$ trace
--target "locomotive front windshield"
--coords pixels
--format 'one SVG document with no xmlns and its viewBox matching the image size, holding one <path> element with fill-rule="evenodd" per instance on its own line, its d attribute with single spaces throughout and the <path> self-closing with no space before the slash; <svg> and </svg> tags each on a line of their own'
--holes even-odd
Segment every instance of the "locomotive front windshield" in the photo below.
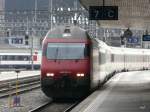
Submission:
<svg viewBox="0 0 150 112">
<path fill-rule="evenodd" d="M 87 48 L 85 44 L 83 43 L 48 43 L 46 55 L 48 59 L 84 59 L 87 55 Z"/>
</svg>

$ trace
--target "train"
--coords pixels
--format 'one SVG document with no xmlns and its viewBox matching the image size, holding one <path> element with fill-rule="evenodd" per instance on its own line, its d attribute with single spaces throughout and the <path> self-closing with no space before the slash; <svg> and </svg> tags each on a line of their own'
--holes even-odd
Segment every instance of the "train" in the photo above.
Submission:
<svg viewBox="0 0 150 112">
<path fill-rule="evenodd" d="M 69 98 L 81 98 L 87 95 L 91 91 L 93 91 L 106 82 L 116 73 L 118 72 L 136 70 L 145 70 L 150 68 L 150 50 L 146 49 L 122 48 L 124 47 L 113 47 L 109 46 L 102 41 L 96 38 L 90 36 L 87 31 L 75 25 L 63 25 L 55 28 L 49 31 L 46 35 L 43 41 L 42 46 L 42 52 L 41 75 L 41 88 L 44 93 L 49 97 L 54 99 Z"/>
<path fill-rule="evenodd" d="M 10 69 L 23 69 L 28 70 L 32 68 L 32 61 L 31 61 L 33 58 L 33 68 L 37 70 L 41 69 L 40 68 L 41 62 L 41 53 L 39 50 L 38 52 L 34 52 L 31 60 L 31 53 L 27 52 L 1 52 L 0 55 L 0 68 L 1 70 Z"/>
</svg>

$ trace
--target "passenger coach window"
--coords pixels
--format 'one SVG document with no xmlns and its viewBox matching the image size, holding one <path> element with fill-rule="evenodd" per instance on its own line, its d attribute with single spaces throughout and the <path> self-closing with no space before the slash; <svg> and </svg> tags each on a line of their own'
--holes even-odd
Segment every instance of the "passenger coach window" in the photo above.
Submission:
<svg viewBox="0 0 150 112">
<path fill-rule="evenodd" d="M 101 64 L 105 64 L 106 62 L 106 57 L 105 53 L 103 53 L 101 52 L 100 58 L 101 56 L 100 60 L 101 58 Z"/>
<path fill-rule="evenodd" d="M 111 57 L 111 62 L 114 62 L 114 54 L 112 54 Z"/>
<path fill-rule="evenodd" d="M 7 61 L 5 60 L 10 61 L 26 61 L 30 60 L 30 56 L 28 54 L 27 56 L 23 55 L 17 56 L 19 55 L 3 55 L 2 57 L 2 61 L 3 60 Z"/>
<path fill-rule="evenodd" d="M 101 63 L 101 53 L 99 51 L 99 66 Z"/>
</svg>

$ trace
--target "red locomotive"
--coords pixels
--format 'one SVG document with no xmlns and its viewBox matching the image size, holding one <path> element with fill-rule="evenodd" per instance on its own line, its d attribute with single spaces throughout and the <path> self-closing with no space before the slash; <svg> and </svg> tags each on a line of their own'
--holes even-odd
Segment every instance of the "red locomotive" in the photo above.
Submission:
<svg viewBox="0 0 150 112">
<path fill-rule="evenodd" d="M 91 41 L 86 31 L 76 26 L 60 26 L 48 32 L 43 42 L 43 47 L 41 71 L 41 86 L 44 93 L 48 96 L 54 98 L 71 98 L 77 96 L 77 97 L 81 97 L 86 94 L 89 89 L 90 85 L 90 67 L 91 69 L 90 61 Z"/>
</svg>

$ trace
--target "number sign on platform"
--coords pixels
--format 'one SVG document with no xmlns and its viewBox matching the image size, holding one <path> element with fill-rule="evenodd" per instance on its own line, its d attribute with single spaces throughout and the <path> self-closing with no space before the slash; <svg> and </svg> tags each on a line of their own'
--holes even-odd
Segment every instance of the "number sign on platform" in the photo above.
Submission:
<svg viewBox="0 0 150 112">
<path fill-rule="evenodd" d="M 92 20 L 118 20 L 118 6 L 90 6 L 89 9 L 89 19 Z"/>
</svg>

